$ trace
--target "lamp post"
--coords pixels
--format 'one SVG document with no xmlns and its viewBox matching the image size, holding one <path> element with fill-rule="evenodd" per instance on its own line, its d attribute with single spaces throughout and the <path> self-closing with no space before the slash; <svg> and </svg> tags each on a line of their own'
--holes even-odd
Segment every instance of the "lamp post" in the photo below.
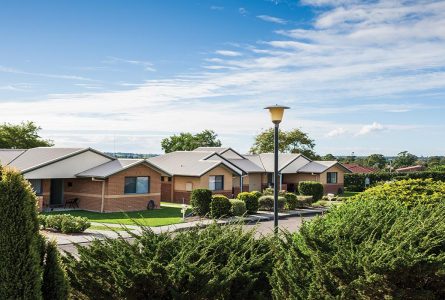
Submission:
<svg viewBox="0 0 445 300">
<path fill-rule="evenodd" d="M 285 109 L 289 109 L 289 107 L 277 105 L 269 106 L 265 108 L 269 110 L 272 122 L 274 123 L 274 231 L 276 235 L 278 232 L 278 197 L 279 189 L 278 182 L 279 184 L 278 163 L 278 150 L 279 146 L 278 145 L 279 125 L 282 120 Z"/>
</svg>

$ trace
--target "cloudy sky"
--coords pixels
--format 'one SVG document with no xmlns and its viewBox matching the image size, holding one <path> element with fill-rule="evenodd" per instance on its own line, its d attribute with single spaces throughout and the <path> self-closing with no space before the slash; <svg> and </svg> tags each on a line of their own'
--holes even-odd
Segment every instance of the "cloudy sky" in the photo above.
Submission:
<svg viewBox="0 0 445 300">
<path fill-rule="evenodd" d="M 184 131 L 216 130 L 225 146 L 231 146 L 245 153 L 250 148 L 255 134 L 271 125 L 263 106 L 276 103 L 291 106 L 281 126 L 286 129 L 300 128 L 315 139 L 317 153 L 366 155 L 372 153 L 392 155 L 404 150 L 420 155 L 445 155 L 445 1 L 364 1 L 344 0 L 263 1 L 183 0 L 145 1 L 78 0 L 74 1 L 9 1 L 0 3 L 0 122 L 18 123 L 24 120 L 32 120 L 41 126 L 45 137 L 53 139 L 57 146 L 90 146 L 100 150 L 148 153 L 161 153 L 160 139 Z"/>
</svg>

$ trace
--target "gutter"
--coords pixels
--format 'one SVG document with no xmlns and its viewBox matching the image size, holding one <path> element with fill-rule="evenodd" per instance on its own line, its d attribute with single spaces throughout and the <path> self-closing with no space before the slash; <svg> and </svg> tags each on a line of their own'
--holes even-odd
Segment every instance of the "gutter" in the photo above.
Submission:
<svg viewBox="0 0 445 300">
<path fill-rule="evenodd" d="M 102 186 L 101 199 L 101 207 L 100 212 L 103 213 L 104 211 L 104 204 L 105 188 L 105 179 L 97 179 L 93 177 L 92 176 L 92 181 L 98 182 L 102 182 Z"/>
</svg>

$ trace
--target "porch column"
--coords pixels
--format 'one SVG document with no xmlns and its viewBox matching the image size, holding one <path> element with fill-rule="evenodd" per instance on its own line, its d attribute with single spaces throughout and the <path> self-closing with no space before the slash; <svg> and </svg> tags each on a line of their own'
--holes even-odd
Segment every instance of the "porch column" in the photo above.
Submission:
<svg viewBox="0 0 445 300">
<path fill-rule="evenodd" d="M 282 175 L 280 172 L 279 177 L 280 181 L 279 190 L 281 190 L 282 186 Z"/>
<path fill-rule="evenodd" d="M 240 179 L 240 192 L 243 192 L 243 177 L 241 174 Z"/>
</svg>

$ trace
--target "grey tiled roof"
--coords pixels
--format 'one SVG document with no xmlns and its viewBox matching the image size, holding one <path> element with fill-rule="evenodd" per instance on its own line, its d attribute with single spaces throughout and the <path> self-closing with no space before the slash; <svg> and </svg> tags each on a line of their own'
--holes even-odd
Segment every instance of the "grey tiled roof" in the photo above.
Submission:
<svg viewBox="0 0 445 300">
<path fill-rule="evenodd" d="M 15 149 L 0 149 L 0 165 L 5 165 L 9 164 L 12 160 L 16 158 L 20 155 L 24 153 L 27 150 Z"/>
<path fill-rule="evenodd" d="M 230 162 L 244 171 L 248 173 L 263 172 L 264 172 L 264 168 L 263 167 L 248 159 L 226 159 Z"/>
<path fill-rule="evenodd" d="M 339 162 L 335 161 L 312 161 L 300 169 L 299 172 L 306 173 L 322 173 L 331 167 L 337 164 Z"/>
<path fill-rule="evenodd" d="M 150 164 L 147 160 L 143 159 L 118 159 L 111 161 L 90 169 L 77 174 L 77 176 L 82 177 L 87 177 L 106 178 L 112 175 L 122 171 L 128 168 L 144 163 L 158 170 L 163 175 L 170 175 L 165 172 L 152 164 Z"/>
<path fill-rule="evenodd" d="M 214 152 L 221 153 L 229 149 L 228 147 L 199 147 L 193 150 L 194 151 L 203 151 Z"/>
<path fill-rule="evenodd" d="M 261 153 L 263 154 L 253 155 L 245 155 L 246 158 L 258 165 L 263 167 L 264 171 L 267 172 L 274 172 L 274 154 L 272 153 Z M 278 169 L 280 170 L 285 167 L 294 160 L 300 156 L 299 154 L 284 153 L 280 153 L 279 156 L 278 165 Z"/>
<path fill-rule="evenodd" d="M 86 148 L 61 148 L 43 147 L 40 147 L 27 150 L 13 160 L 7 164 L 11 166 L 21 171 L 22 171 L 41 165 L 45 164 L 50 162 L 81 151 L 86 150 Z"/>
<path fill-rule="evenodd" d="M 236 173 L 238 173 L 236 169 L 228 163 L 221 159 L 212 159 L 206 160 L 206 158 L 216 153 L 215 152 L 203 151 L 177 151 L 146 159 L 150 162 L 162 169 L 173 175 L 196 176 L 200 176 L 217 166 L 223 164 Z"/>
</svg>

